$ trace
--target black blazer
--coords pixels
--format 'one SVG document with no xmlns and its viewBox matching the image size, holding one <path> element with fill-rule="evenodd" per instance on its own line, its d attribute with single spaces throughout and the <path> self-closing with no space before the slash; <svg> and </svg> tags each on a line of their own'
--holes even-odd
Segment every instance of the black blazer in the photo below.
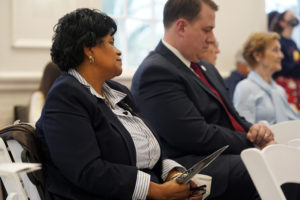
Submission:
<svg viewBox="0 0 300 200">
<path fill-rule="evenodd" d="M 246 138 L 246 134 L 234 131 L 230 120 L 222 104 L 213 92 L 178 58 L 160 42 L 154 51 L 148 55 L 139 67 L 134 76 L 131 90 L 134 97 L 143 114 L 151 124 L 161 138 L 162 146 L 167 156 L 176 160 L 187 167 L 189 167 L 204 156 L 212 152 L 225 145 L 231 145 L 224 154 L 230 154 L 239 155 L 242 150 L 253 146 Z M 213 65 L 203 61 L 200 64 L 204 70 L 202 70 L 209 83 L 218 91 L 229 111 L 233 116 L 243 127 L 247 132 L 251 124 L 238 114 L 232 104 L 222 78 Z M 229 160 L 221 156 L 219 160 L 213 163 L 204 173 L 212 175 L 211 171 L 218 171 L 223 179 L 217 180 L 213 178 L 213 182 L 219 182 L 224 187 L 215 192 L 222 192 L 226 187 L 226 179 L 229 175 L 228 165 Z"/>
<path fill-rule="evenodd" d="M 90 93 L 86 87 L 81 84 L 72 76 L 65 73 L 56 80 L 48 95 L 40 120 L 36 124 L 37 135 L 43 150 L 44 160 L 43 164 L 46 174 L 46 195 L 48 199 L 82 199 L 86 200 L 93 199 L 131 199 L 134 189 L 137 175 L 136 158 L 136 152 L 132 138 L 126 129 L 108 107 L 103 100 L 97 98 Z M 107 81 L 107 84 L 111 87 L 128 95 L 121 103 L 126 103 L 134 110 L 138 113 L 128 89 L 120 84 L 113 81 Z M 158 177 L 161 173 L 161 158 L 153 170 Z"/>
</svg>

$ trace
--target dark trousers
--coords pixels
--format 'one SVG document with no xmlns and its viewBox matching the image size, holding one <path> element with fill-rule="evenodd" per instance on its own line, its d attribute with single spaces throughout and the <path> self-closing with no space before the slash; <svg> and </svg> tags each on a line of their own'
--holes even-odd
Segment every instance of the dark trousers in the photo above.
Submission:
<svg viewBox="0 0 300 200">
<path fill-rule="evenodd" d="M 231 155 L 229 159 L 230 159 L 230 173 L 226 190 L 219 196 L 215 196 L 213 195 L 213 191 L 211 191 L 211 195 L 208 198 L 208 200 L 259 200 L 261 199 L 247 171 L 239 155 Z"/>
</svg>

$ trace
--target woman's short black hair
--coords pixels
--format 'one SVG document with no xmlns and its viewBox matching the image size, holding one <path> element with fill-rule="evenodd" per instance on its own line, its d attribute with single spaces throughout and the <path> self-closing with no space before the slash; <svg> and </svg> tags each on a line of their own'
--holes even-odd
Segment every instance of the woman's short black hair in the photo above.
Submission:
<svg viewBox="0 0 300 200">
<path fill-rule="evenodd" d="M 115 21 L 104 13 L 103 13 L 98 10 L 94 10 L 86 8 L 82 8 L 74 11 L 63 16 L 54 27 L 54 35 L 52 40 L 53 42 L 51 49 L 51 53 L 52 61 L 63 71 L 67 71 L 71 68 L 75 68 L 82 63 L 84 58 L 84 54 L 83 47 L 92 47 L 99 43 L 103 37 L 109 34 L 113 35 L 117 31 L 117 27 Z"/>
</svg>

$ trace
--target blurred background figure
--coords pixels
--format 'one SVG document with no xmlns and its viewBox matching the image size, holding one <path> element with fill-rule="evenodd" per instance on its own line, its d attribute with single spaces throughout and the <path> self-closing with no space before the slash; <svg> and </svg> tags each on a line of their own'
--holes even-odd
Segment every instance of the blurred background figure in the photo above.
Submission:
<svg viewBox="0 0 300 200">
<path fill-rule="evenodd" d="M 208 50 L 204 53 L 203 54 L 201 59 L 207 61 L 215 66 L 216 66 L 217 54 L 221 53 L 220 52 L 219 45 L 217 41 L 210 43 L 208 47 Z"/>
<path fill-rule="evenodd" d="M 271 27 L 274 27 L 274 24 L 276 20 L 274 20 L 274 18 L 279 16 L 280 13 L 277 11 L 272 11 L 269 13 L 268 14 L 267 18 L 268 16 L 268 30 L 271 31 Z"/>
<path fill-rule="evenodd" d="M 282 70 L 275 73 L 274 76 L 275 81 L 284 88 L 287 94 L 288 100 L 289 103 L 294 104 L 298 111 L 300 108 L 300 55 L 299 50 L 295 42 L 291 37 L 294 29 L 299 23 L 298 19 L 294 15 L 292 11 L 288 10 L 282 13 L 279 13 L 273 17 L 270 23 L 270 30 L 276 32 L 281 36 L 280 39 L 281 49 L 284 55 L 282 62 Z"/>
<path fill-rule="evenodd" d="M 284 89 L 273 80 L 272 75 L 276 72 L 281 70 L 281 61 L 284 57 L 281 51 L 281 46 L 279 42 L 280 36 L 276 33 L 269 33 L 259 32 L 251 35 L 245 44 L 243 52 L 244 57 L 251 67 L 251 71 L 246 79 L 240 82 L 236 87 L 233 100 L 235 106 L 240 115 L 244 116 L 249 122 L 256 123 L 266 121 L 270 124 L 273 124 L 284 121 L 300 119 L 300 117 L 290 106 L 287 101 Z"/>
<path fill-rule="evenodd" d="M 229 92 L 231 99 L 233 98 L 233 94 L 236 86 L 240 81 L 246 78 L 249 72 L 249 68 L 248 64 L 245 59 L 244 59 L 242 54 L 242 50 L 238 50 L 235 57 L 236 63 L 236 68 L 235 70 L 231 72 L 230 76 L 225 79 L 225 84 L 229 91 Z"/>
<path fill-rule="evenodd" d="M 31 123 L 35 124 L 36 122 L 39 118 L 41 114 L 42 109 L 44 105 L 47 94 L 55 80 L 60 76 L 61 72 L 57 65 L 52 62 L 50 62 L 45 66 L 42 77 L 40 82 L 39 89 L 32 94 L 29 105 L 28 118 L 28 122 Z"/>
</svg>

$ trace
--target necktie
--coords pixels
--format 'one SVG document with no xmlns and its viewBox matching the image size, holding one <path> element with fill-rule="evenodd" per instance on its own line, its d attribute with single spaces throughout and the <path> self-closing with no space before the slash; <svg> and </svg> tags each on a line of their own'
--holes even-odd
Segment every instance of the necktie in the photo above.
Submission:
<svg viewBox="0 0 300 200">
<path fill-rule="evenodd" d="M 244 128 L 239 124 L 233 116 L 228 110 L 228 109 L 224 103 L 220 95 L 216 89 L 209 83 L 201 70 L 198 65 L 199 64 L 194 63 L 191 63 L 191 67 L 201 80 L 208 86 L 211 91 L 215 94 L 222 104 L 229 118 L 234 129 L 239 132 L 245 132 Z"/>
</svg>

